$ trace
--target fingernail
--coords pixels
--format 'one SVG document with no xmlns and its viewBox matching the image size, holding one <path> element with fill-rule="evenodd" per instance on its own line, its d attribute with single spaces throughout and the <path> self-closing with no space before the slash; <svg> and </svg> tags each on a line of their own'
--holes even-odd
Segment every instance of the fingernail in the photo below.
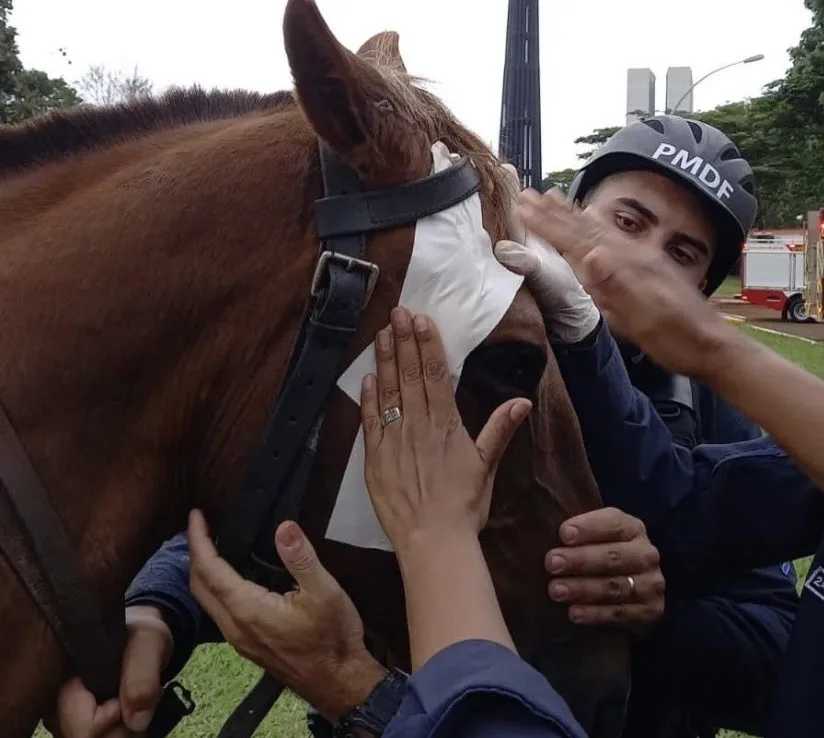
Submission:
<svg viewBox="0 0 824 738">
<path fill-rule="evenodd" d="M 405 308 L 397 307 L 392 310 L 391 316 L 392 324 L 395 329 L 408 330 L 410 326 L 410 317 L 408 312 Z"/>
<path fill-rule="evenodd" d="M 428 332 L 428 323 L 426 317 L 422 315 L 416 315 L 413 322 L 414 326 L 415 333 L 420 336 L 426 336 Z"/>
<path fill-rule="evenodd" d="M 516 422 L 521 422 L 530 412 L 532 408 L 531 402 L 527 401 L 520 401 L 513 404 L 510 410 L 510 418 Z"/>
<path fill-rule="evenodd" d="M 153 715 L 153 711 L 142 711 L 134 714 L 131 718 L 126 720 L 128 729 L 135 732 L 144 732 L 150 725 Z"/>
<path fill-rule="evenodd" d="M 374 388 L 375 384 L 375 377 L 371 374 L 367 374 L 363 380 L 363 387 L 366 391 L 370 391 Z"/>
<path fill-rule="evenodd" d="M 549 563 L 549 569 L 550 573 L 559 573 L 563 571 L 565 565 L 565 561 L 562 556 L 556 555 L 551 555 Z"/>
<path fill-rule="evenodd" d="M 571 526 L 562 526 L 561 533 L 561 537 L 562 541 L 568 544 L 574 544 L 578 537 L 579 533 L 579 529 L 577 527 L 569 525 Z"/>
<path fill-rule="evenodd" d="M 570 619 L 574 622 L 580 622 L 583 618 L 583 612 L 578 608 L 572 607 L 569 611 L 569 615 Z"/>
<path fill-rule="evenodd" d="M 569 590 L 567 586 L 563 584 L 553 582 L 550 585 L 550 595 L 553 600 L 558 601 L 565 601 L 569 596 Z"/>
<path fill-rule="evenodd" d="M 378 344 L 380 348 L 384 351 L 389 351 L 391 348 L 391 332 L 389 328 L 386 328 L 379 331 L 377 335 Z"/>
<path fill-rule="evenodd" d="M 301 543 L 302 536 L 300 531 L 296 524 L 285 524 L 277 531 L 277 540 L 282 546 L 288 549 L 294 549 Z"/>
</svg>

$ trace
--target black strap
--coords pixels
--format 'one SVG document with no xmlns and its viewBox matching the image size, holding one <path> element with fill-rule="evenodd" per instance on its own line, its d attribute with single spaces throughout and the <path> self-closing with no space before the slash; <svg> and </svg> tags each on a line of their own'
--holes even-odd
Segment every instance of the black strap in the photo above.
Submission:
<svg viewBox="0 0 824 738">
<path fill-rule="evenodd" d="M 253 688 L 226 721 L 217 738 L 248 738 L 253 735 L 259 725 L 277 701 L 284 688 L 283 684 L 267 673 L 264 673 Z"/>
<path fill-rule="evenodd" d="M 315 203 L 317 227 L 322 242 L 312 288 L 312 298 L 286 373 L 288 378 L 265 429 L 263 440 L 252 460 L 240 493 L 236 495 L 220 529 L 217 544 L 222 557 L 241 573 L 275 591 L 286 591 L 292 584 L 292 578 L 278 560 L 272 545 L 272 531 L 284 520 L 297 517 L 313 464 L 316 438 L 323 420 L 323 408 L 334 386 L 362 312 L 368 302 L 377 277 L 377 266 L 365 261 L 366 233 L 414 223 L 421 218 L 449 208 L 480 190 L 480 177 L 467 158 L 461 159 L 455 166 L 419 181 L 388 190 L 363 193 L 358 175 L 321 143 L 320 158 L 325 197 Z M 282 691 L 282 685 L 265 676 L 228 720 L 219 738 L 245 738 L 252 734 Z"/>
<path fill-rule="evenodd" d="M 348 195 L 331 195 L 315 202 L 315 211 L 319 238 L 326 239 L 384 230 L 414 223 L 420 219 L 449 208 L 480 190 L 480 177 L 467 157 L 462 157 L 456 164 L 447 169 L 420 180 L 388 189 L 362 193 L 356 199 Z"/>
<path fill-rule="evenodd" d="M 687 377 L 680 375 L 671 375 L 666 382 L 649 392 L 649 397 L 660 417 L 667 427 L 676 444 L 691 450 L 701 442 L 701 434 L 694 393 L 694 383 Z"/>
<path fill-rule="evenodd" d="M 263 526 L 271 522 L 271 510 L 295 466 L 333 388 L 365 303 L 371 274 L 366 269 L 350 268 L 344 261 L 330 260 L 325 262 L 325 284 L 310 305 L 288 379 L 265 429 L 264 437 L 253 458 L 240 493 L 236 495 L 221 528 L 218 543 L 220 554 L 236 569 L 244 572 L 254 542 Z M 336 158 L 328 148 L 321 146 L 321 164 L 326 191 L 341 195 L 359 193 L 360 183 L 357 175 Z M 324 241 L 320 250 L 363 261 L 365 253 L 365 233 Z M 298 503 L 302 495 L 301 491 L 293 493 Z"/>
<path fill-rule="evenodd" d="M 113 630 L 104 623 L 97 598 L 83 572 L 63 526 L 47 495 L 45 490 L 4 410 L 0 406 L 0 548 L 46 619 L 53 633 L 70 658 L 73 668 L 100 703 L 118 695 L 125 634 L 125 622 Z"/>
<path fill-rule="evenodd" d="M 195 707 L 194 701 L 190 693 L 183 685 L 176 681 L 172 681 L 166 685 L 157 706 L 150 725 L 147 730 L 145 738 L 165 738 L 175 729 L 182 719 L 192 713 Z"/>
</svg>

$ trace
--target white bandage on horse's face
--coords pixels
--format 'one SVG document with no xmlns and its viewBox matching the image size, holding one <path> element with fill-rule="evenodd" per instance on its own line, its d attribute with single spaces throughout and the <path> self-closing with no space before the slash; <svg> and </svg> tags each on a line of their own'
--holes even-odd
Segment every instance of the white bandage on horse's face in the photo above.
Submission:
<svg viewBox="0 0 824 738">
<path fill-rule="evenodd" d="M 519 204 L 518 199 L 521 190 L 519 177 L 516 168 L 512 165 L 507 163 L 502 165 L 506 173 L 507 183 L 511 192 L 511 200 L 508 212 L 508 234 L 509 240 L 524 244 L 526 243 L 526 230 L 521 221 L 518 211 Z"/>
<path fill-rule="evenodd" d="M 505 269 L 495 258 L 489 234 L 483 228 L 480 197 L 477 193 L 459 204 L 417 221 L 414 244 L 399 303 L 414 313 L 428 314 L 437 324 L 444 342 L 453 386 L 457 387 L 466 357 L 493 331 L 509 308 L 522 282 L 522 278 Z M 346 467 L 337 499 L 326 534 L 327 538 L 360 547 L 391 551 L 392 547 L 382 530 L 373 510 L 365 483 L 363 433 L 359 430 Z M 352 364 L 339 379 L 338 386 L 359 405 L 362 379 L 366 374 L 375 372 L 374 342 Z M 456 159 L 441 141 L 432 146 L 433 174 L 453 165 Z"/>
</svg>

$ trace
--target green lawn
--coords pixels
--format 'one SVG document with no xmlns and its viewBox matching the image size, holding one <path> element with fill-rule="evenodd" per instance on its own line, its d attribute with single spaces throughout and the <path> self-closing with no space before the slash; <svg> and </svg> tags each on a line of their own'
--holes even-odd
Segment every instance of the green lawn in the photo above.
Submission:
<svg viewBox="0 0 824 738">
<path fill-rule="evenodd" d="M 259 669 L 237 656 L 225 645 L 210 645 L 200 647 L 179 678 L 192 692 L 197 705 L 195 713 L 184 721 L 173 734 L 173 738 L 211 738 L 216 735 L 223 721 L 245 695 L 260 675 Z M 305 706 L 299 698 L 289 694 L 283 697 L 255 734 L 256 738 L 304 738 L 309 735 L 305 721 Z M 744 327 L 748 334 L 810 371 L 824 378 L 824 346 L 813 345 L 794 339 L 770 334 Z M 809 559 L 796 562 L 799 580 L 803 582 L 809 565 Z M 725 732 L 722 738 L 747 738 L 741 734 Z M 49 734 L 44 730 L 39 730 L 35 738 L 45 738 Z"/>
<path fill-rule="evenodd" d="M 769 333 L 749 326 L 745 324 L 744 329 L 750 337 L 762 343 L 789 360 L 821 378 L 824 378 L 824 343 L 813 344 L 791 337 Z"/>
<path fill-rule="evenodd" d="M 727 278 L 714 294 L 719 297 L 731 297 L 741 293 L 741 282 L 739 277 L 727 277 Z"/>
</svg>

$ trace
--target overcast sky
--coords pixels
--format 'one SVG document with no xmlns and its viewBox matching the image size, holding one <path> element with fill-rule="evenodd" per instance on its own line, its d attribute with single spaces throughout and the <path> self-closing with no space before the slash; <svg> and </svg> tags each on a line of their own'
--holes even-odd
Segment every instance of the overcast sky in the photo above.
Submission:
<svg viewBox="0 0 824 738">
<path fill-rule="evenodd" d="M 758 94 L 763 85 L 783 75 L 789 63 L 787 52 L 811 20 L 801 0 L 690 0 L 684 3 L 661 0 L 540 0 L 543 138 L 543 164 L 546 171 L 576 166 L 574 139 L 598 127 L 624 123 L 627 67 L 651 67 L 658 78 L 658 107 L 662 109 L 667 66 L 692 66 L 695 79 L 718 66 L 762 52 L 766 60 L 726 70 L 704 82 L 694 92 L 697 110 Z M 290 75 L 283 47 L 282 15 L 286 0 L 144 0 L 127 3 L 122 0 L 16 0 L 12 18 L 24 63 L 75 81 L 92 63 L 129 71 L 136 66 L 160 88 L 171 84 L 245 88 L 266 91 L 290 87 Z M 402 52 L 409 72 L 437 81 L 434 88 L 463 122 L 497 147 L 507 8 L 507 0 L 318 0 L 318 4 L 336 36 L 353 51 L 374 32 L 391 29 L 400 32 Z M 69 67 L 58 49 L 65 48 L 72 63 Z"/>
</svg>

